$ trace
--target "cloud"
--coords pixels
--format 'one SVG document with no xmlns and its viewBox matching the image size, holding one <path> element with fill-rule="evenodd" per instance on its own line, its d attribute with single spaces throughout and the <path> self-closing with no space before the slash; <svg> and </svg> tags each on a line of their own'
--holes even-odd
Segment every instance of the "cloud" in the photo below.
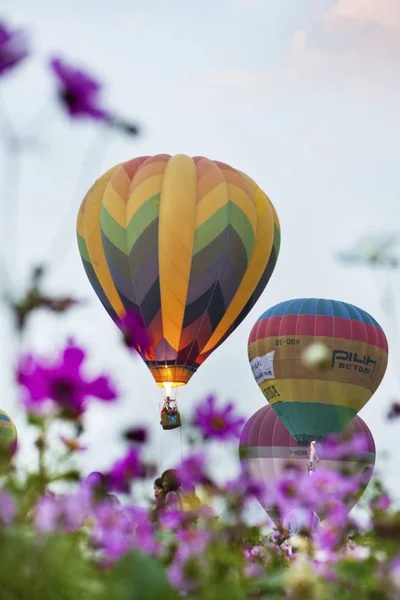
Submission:
<svg viewBox="0 0 400 600">
<path fill-rule="evenodd" d="M 324 17 L 326 21 L 335 22 L 345 19 L 358 23 L 371 23 L 376 24 L 385 29 L 400 31 L 400 2 L 396 0 L 339 0 L 327 10 Z"/>
<path fill-rule="evenodd" d="M 288 35 L 286 49 L 281 60 L 274 65 L 263 68 L 258 65 L 238 68 L 215 66 L 200 73 L 192 84 L 192 90 L 200 102 L 229 111 L 235 111 L 239 106 L 248 107 L 249 102 L 257 109 L 265 109 L 276 103 L 297 103 L 322 96 L 329 96 L 331 100 L 352 97 L 362 102 L 385 103 L 391 112 L 400 91 L 397 74 L 400 67 L 400 0 L 336 0 L 306 19 L 303 27 Z"/>
</svg>

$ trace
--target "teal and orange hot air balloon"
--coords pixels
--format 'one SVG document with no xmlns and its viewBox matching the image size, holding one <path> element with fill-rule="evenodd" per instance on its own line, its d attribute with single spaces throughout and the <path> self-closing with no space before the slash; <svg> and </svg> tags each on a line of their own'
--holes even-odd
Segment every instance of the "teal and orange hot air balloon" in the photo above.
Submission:
<svg viewBox="0 0 400 600">
<path fill-rule="evenodd" d="M 280 229 L 278 217 L 267 195 L 246 175 L 225 164 L 202 157 L 160 155 L 140 157 L 115 166 L 96 181 L 83 200 L 78 216 L 77 229 L 79 249 L 89 281 L 109 314 L 116 322 L 128 311 L 135 311 L 139 315 L 151 339 L 151 349 L 140 353 L 158 385 L 169 388 L 185 385 L 203 362 L 238 326 L 261 295 L 275 267 L 280 245 Z"/>
<path fill-rule="evenodd" d="M 249 338 L 248 355 L 254 377 L 263 394 L 299 445 L 308 445 L 314 440 L 320 440 L 329 435 L 340 433 L 372 396 L 380 384 L 385 373 L 388 360 L 388 346 L 386 336 L 377 321 L 365 311 L 345 302 L 311 298 L 284 301 L 264 312 L 252 328 Z M 327 358 L 325 367 L 307 365 L 304 360 L 305 349 L 319 342 L 326 348 Z"/>
</svg>

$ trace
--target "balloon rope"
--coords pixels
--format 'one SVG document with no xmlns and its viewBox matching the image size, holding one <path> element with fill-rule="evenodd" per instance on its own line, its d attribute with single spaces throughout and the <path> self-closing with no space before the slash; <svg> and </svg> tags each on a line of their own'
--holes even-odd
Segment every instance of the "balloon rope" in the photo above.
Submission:
<svg viewBox="0 0 400 600">
<path fill-rule="evenodd" d="M 183 450 L 182 433 L 182 427 L 183 427 L 181 423 L 180 432 L 180 438 L 181 454 L 181 461 L 183 461 Z"/>
<path fill-rule="evenodd" d="M 160 458 L 159 462 L 160 466 L 161 474 L 163 473 L 163 446 L 162 442 L 163 430 L 161 424 L 159 429 L 160 433 Z M 159 401 L 159 417 L 161 413 L 161 401 Z"/>
</svg>

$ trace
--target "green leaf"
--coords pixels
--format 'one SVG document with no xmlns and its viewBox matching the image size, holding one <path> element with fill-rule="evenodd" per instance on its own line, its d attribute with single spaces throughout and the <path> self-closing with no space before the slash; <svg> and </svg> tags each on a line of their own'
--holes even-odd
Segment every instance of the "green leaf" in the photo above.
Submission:
<svg viewBox="0 0 400 600">
<path fill-rule="evenodd" d="M 178 594 L 169 584 L 165 572 L 161 566 L 152 558 L 139 552 L 131 552 L 123 557 L 111 570 L 110 577 L 109 600 L 175 600 L 179 598 Z"/>
</svg>

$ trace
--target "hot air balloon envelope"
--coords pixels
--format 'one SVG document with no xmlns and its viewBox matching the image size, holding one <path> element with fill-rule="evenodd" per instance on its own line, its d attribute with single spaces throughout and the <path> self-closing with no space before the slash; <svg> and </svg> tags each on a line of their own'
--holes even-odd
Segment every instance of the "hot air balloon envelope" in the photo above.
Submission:
<svg viewBox="0 0 400 600">
<path fill-rule="evenodd" d="M 254 376 L 263 394 L 299 444 L 308 445 L 314 440 L 320 440 L 329 435 L 339 433 L 356 415 L 359 410 L 366 404 L 378 387 L 386 370 L 388 358 L 388 347 L 386 337 L 380 325 L 366 312 L 350 304 L 337 301 L 311 298 L 285 301 L 267 310 L 258 320 L 251 330 L 248 346 L 249 359 Z M 327 350 L 327 364 L 305 364 L 304 351 L 315 343 L 322 343 Z"/>
<path fill-rule="evenodd" d="M 298 444 L 290 434 L 271 406 L 265 406 L 256 412 L 246 423 L 242 431 L 240 441 L 240 458 L 243 468 L 249 472 L 252 478 L 265 484 L 277 480 L 284 472 L 289 462 L 299 466 L 306 471 L 309 460 L 309 453 L 307 448 Z M 361 483 L 358 498 L 362 495 L 372 477 L 376 454 L 375 445 L 372 434 L 365 422 L 357 415 L 336 438 L 339 444 L 345 442 L 356 434 L 365 438 L 365 451 L 357 455 L 357 459 L 338 459 L 332 450 L 324 448 L 317 468 L 339 472 L 345 468 L 355 476 L 360 477 Z M 272 520 L 277 522 L 278 516 L 272 507 L 268 504 L 261 494 L 257 499 Z M 350 500 L 345 503 L 349 512 L 356 502 Z M 311 476 L 310 485 L 313 481 Z"/>
<path fill-rule="evenodd" d="M 77 231 L 80 254 L 90 283 L 114 322 L 129 310 L 139 314 L 151 340 L 150 351 L 140 353 L 158 385 L 172 387 L 186 384 L 197 369 L 243 320 L 262 293 L 274 269 L 280 247 L 280 229 L 277 215 L 268 197 L 248 176 L 223 163 L 199 157 L 161 155 L 140 157 L 115 166 L 96 181 L 83 200 L 78 216 Z"/>
</svg>

